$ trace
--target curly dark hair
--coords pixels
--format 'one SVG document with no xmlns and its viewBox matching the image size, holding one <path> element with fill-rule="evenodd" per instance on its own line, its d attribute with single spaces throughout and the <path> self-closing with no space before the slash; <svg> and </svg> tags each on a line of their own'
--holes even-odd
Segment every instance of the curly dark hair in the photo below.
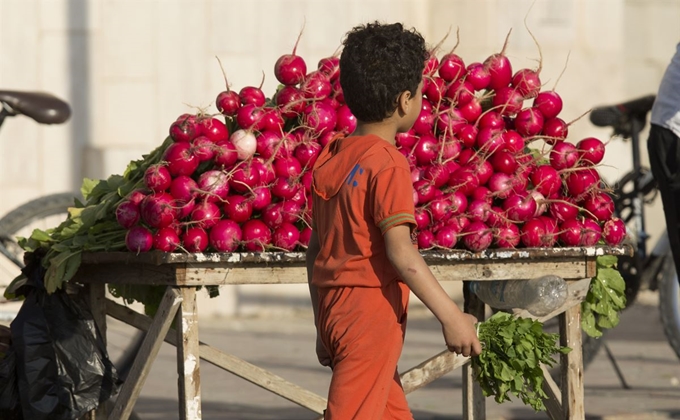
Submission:
<svg viewBox="0 0 680 420">
<path fill-rule="evenodd" d="M 406 30 L 401 23 L 385 24 L 375 22 L 353 28 L 345 37 L 343 51 L 340 58 L 340 81 L 346 104 L 358 120 L 364 122 L 378 122 L 392 115 L 396 108 L 399 94 L 407 90 L 414 94 L 417 90 L 428 54 L 423 37 L 414 29 Z"/>
</svg>

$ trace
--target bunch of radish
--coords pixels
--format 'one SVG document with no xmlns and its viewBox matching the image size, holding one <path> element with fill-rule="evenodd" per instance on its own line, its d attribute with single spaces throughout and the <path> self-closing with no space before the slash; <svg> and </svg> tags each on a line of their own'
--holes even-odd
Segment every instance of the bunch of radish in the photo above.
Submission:
<svg viewBox="0 0 680 420">
<path fill-rule="evenodd" d="M 567 140 L 569 124 L 559 117 L 563 102 L 555 89 L 541 91 L 540 69 L 514 69 L 504 50 L 481 62 L 467 63 L 452 51 L 438 58 L 433 51 L 425 66 L 422 110 L 411 131 L 397 135 L 395 142 L 411 166 L 419 248 L 460 248 L 478 252 L 488 248 L 591 246 L 601 242 L 614 246 L 625 238 L 625 224 L 614 216 L 614 204 L 596 168 L 604 156 L 604 143 L 592 136 L 573 143 Z M 133 192 L 116 209 L 117 222 L 127 230 L 126 245 L 130 251 L 251 252 L 304 249 L 309 240 L 311 213 L 311 169 L 322 148 L 334 137 L 352 134 L 357 122 L 344 101 L 339 81 L 339 59 L 334 56 L 320 60 L 315 70 L 308 72 L 305 60 L 294 51 L 278 58 L 273 71 L 281 84 L 271 99 L 259 87 L 247 86 L 236 92 L 228 87 L 217 95 L 216 106 L 220 115 L 181 115 L 170 127 L 171 143 L 164 152 L 163 161 L 147 169 L 143 187 Z"/>
</svg>

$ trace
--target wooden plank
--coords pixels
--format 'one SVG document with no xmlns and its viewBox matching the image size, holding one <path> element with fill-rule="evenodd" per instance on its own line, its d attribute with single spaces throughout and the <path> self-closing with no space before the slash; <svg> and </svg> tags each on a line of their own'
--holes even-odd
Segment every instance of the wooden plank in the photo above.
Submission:
<svg viewBox="0 0 680 420">
<path fill-rule="evenodd" d="M 182 327 L 177 329 L 176 336 L 177 340 L 178 392 L 181 420 L 198 420 L 202 418 L 201 410 L 200 377 L 199 361 L 198 318 L 196 300 L 196 288 L 180 288 L 180 294 L 182 298 L 182 302 L 176 316 L 176 325 Z"/>
<path fill-rule="evenodd" d="M 473 367 L 470 363 L 463 366 L 463 420 L 486 420 L 486 415 L 485 397 L 479 384 L 475 379 Z M 475 294 L 471 293 L 468 295 L 467 312 L 475 316 L 480 321 L 485 320 L 485 305 Z"/>
<path fill-rule="evenodd" d="M 442 265 L 431 265 L 430 269 L 440 281 L 461 281 L 470 279 L 489 280 L 525 279 L 528 273 L 535 277 L 558 273 L 565 279 L 581 279 L 586 276 L 585 262 L 581 259 L 576 261 L 570 260 L 559 260 L 540 262 L 532 262 L 510 261 L 491 263 L 460 262 L 456 264 Z M 208 284 L 213 285 L 257 284 L 298 284 L 307 282 L 305 267 L 265 267 L 261 266 L 245 267 L 229 267 L 219 263 L 207 263 L 200 266 L 188 266 L 177 271 L 177 285 L 195 286 Z"/>
<path fill-rule="evenodd" d="M 106 348 L 107 343 L 106 308 L 106 297 L 105 295 L 106 285 L 103 283 L 84 285 L 84 296 L 97 328 L 97 331 Z M 104 402 L 98 406 L 96 410 L 92 410 L 86 417 L 89 420 L 106 419 L 106 408 Z"/>
<path fill-rule="evenodd" d="M 92 283 L 135 284 L 172 285 L 176 284 L 175 275 L 176 267 L 171 265 L 163 265 L 159 266 L 148 264 L 138 264 L 103 263 L 99 264 L 81 264 L 75 276 L 71 281 L 87 284 Z"/>
<path fill-rule="evenodd" d="M 211 263 L 210 266 L 192 267 L 189 266 L 178 270 L 177 283 L 185 285 L 196 285 L 200 284 L 221 285 L 254 284 L 296 284 L 307 283 L 306 271 L 305 267 L 265 267 L 261 266 L 253 267 L 229 267 L 222 264 Z"/>
<path fill-rule="evenodd" d="M 555 260 L 535 261 L 536 262 L 516 260 L 479 263 L 469 262 L 461 262 L 456 264 L 430 263 L 430 269 L 440 281 L 457 281 L 474 279 L 475 281 L 526 279 L 529 273 L 534 278 L 557 273 L 565 279 L 583 279 L 586 273 L 583 259 L 576 260 L 564 259 Z"/>
<path fill-rule="evenodd" d="M 445 350 L 402 373 L 400 377 L 405 394 L 408 394 L 418 389 L 423 387 L 451 371 L 469 363 L 470 358 L 455 354 L 447 350 Z"/>
<path fill-rule="evenodd" d="M 588 278 L 590 279 L 596 276 L 597 264 L 596 259 L 588 259 L 586 262 L 586 273 L 583 277 Z"/>
<path fill-rule="evenodd" d="M 199 351 L 201 359 L 206 361 L 258 386 L 321 415 L 326 407 L 325 399 L 278 376 L 245 361 L 235 356 L 228 354 L 199 341 Z M 107 311 L 110 316 L 132 326 L 144 331 L 150 330 L 151 319 L 111 300 L 107 300 Z M 165 337 L 165 341 L 172 345 L 177 345 L 177 337 L 175 331 L 171 330 Z"/>
<path fill-rule="evenodd" d="M 581 305 L 575 305 L 559 316 L 560 328 L 560 344 L 572 348 L 571 352 L 560 355 L 562 394 L 562 408 L 564 420 L 585 420 L 582 349 L 581 312 Z"/>
<path fill-rule="evenodd" d="M 205 263 L 200 265 L 182 264 L 163 265 L 102 263 L 96 264 L 82 265 L 74 281 L 89 283 L 144 284 L 187 286 L 193 287 L 209 285 L 264 284 L 302 284 L 307 282 L 305 267 L 291 266 L 285 267 L 273 266 L 231 267 L 222 263 Z M 528 272 L 534 277 L 558 273 L 565 279 L 581 279 L 587 276 L 585 263 L 582 259 L 577 261 L 570 260 L 535 262 L 510 261 L 491 263 L 460 262 L 456 264 L 438 265 L 431 265 L 430 269 L 440 281 L 461 281 L 470 279 L 485 280 L 501 280 L 526 279 Z"/>
<path fill-rule="evenodd" d="M 562 420 L 564 417 L 562 405 L 561 391 L 553 379 L 548 369 L 545 365 L 541 364 L 541 368 L 545 379 L 541 387 L 548 397 L 548 398 L 543 400 L 545 405 L 547 413 L 551 420 Z"/>
<path fill-rule="evenodd" d="M 305 257 L 304 252 L 265 252 L 261 253 L 249 252 L 227 253 L 165 253 L 158 251 L 136 254 L 128 252 L 97 252 L 83 253 L 82 264 L 120 263 L 125 264 L 139 263 L 155 265 L 185 263 L 227 263 L 234 266 L 241 264 L 270 265 L 286 266 L 304 263 Z M 629 244 L 615 247 L 604 246 L 582 247 L 526 248 L 516 249 L 489 249 L 478 253 L 462 250 L 429 250 L 420 252 L 428 263 L 456 263 L 462 261 L 526 260 L 536 260 L 558 258 L 596 257 L 602 255 L 632 255 L 633 250 Z"/>
<path fill-rule="evenodd" d="M 134 361 L 127 379 L 120 391 L 114 407 L 108 417 L 117 420 L 127 420 L 130 415 L 151 367 L 153 361 L 157 355 L 163 340 L 167 334 L 173 319 L 181 303 L 182 299 L 174 288 L 168 287 L 161 301 L 159 308 L 140 349 Z"/>
</svg>

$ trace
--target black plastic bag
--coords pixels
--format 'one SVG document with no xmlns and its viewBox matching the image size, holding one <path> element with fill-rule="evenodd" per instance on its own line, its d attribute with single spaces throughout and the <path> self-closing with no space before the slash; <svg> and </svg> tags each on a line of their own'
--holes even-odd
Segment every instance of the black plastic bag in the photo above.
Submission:
<svg viewBox="0 0 680 420">
<path fill-rule="evenodd" d="M 21 293 L 27 297 L 11 325 L 12 335 L 12 347 L 16 356 L 17 384 L 24 418 L 34 420 L 58 420 L 75 419 L 96 408 L 102 402 L 110 398 L 117 390 L 117 375 L 104 346 L 90 312 L 85 307 L 74 300 L 62 289 L 48 295 L 43 285 L 44 270 L 38 263 L 24 269 L 29 279 Z"/>
<path fill-rule="evenodd" d="M 11 348 L 0 361 L 0 419 L 5 420 L 21 419 L 21 409 L 19 399 L 16 372 L 16 354 Z"/>
</svg>

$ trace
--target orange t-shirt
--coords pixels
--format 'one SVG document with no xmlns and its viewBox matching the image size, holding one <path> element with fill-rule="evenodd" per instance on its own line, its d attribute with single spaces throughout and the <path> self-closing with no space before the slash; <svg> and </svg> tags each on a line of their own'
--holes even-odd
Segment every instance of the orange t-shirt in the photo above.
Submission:
<svg viewBox="0 0 680 420">
<path fill-rule="evenodd" d="M 387 258 L 383 234 L 392 227 L 406 223 L 415 227 L 413 190 L 408 162 L 396 147 L 378 136 L 369 135 L 343 138 L 332 141 L 321 153 L 314 166 L 312 190 L 313 204 L 313 228 L 319 237 L 320 250 L 314 264 L 312 283 L 320 288 L 347 286 L 381 287 L 400 278 Z"/>
</svg>

